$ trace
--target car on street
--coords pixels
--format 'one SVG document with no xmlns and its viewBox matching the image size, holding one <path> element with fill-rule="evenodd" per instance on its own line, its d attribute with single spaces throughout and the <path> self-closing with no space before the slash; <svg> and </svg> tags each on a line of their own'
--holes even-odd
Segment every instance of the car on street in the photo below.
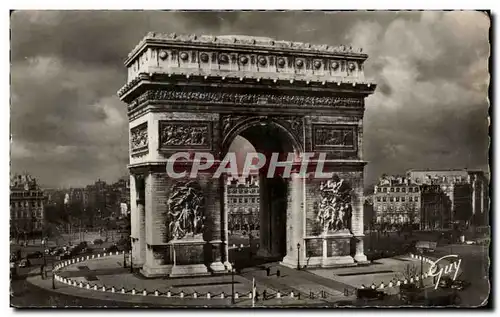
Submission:
<svg viewBox="0 0 500 317">
<path fill-rule="evenodd" d="M 94 245 L 101 245 L 105 242 L 101 239 L 95 239 L 93 242 Z"/>
<path fill-rule="evenodd" d="M 43 253 L 39 251 L 35 251 L 35 252 L 30 253 L 25 257 L 28 259 L 32 259 L 41 258 L 43 257 Z"/>
<path fill-rule="evenodd" d="M 93 251 L 93 249 L 86 247 L 80 250 L 80 254 L 91 254 Z"/>
<path fill-rule="evenodd" d="M 104 252 L 115 252 L 120 251 L 117 245 L 115 244 L 112 245 L 103 249 Z"/>
<path fill-rule="evenodd" d="M 29 259 L 25 258 L 27 259 L 22 259 L 19 264 L 19 267 L 22 268 L 30 267 L 31 265 L 31 261 L 30 263 Z"/>
<path fill-rule="evenodd" d="M 458 279 L 454 280 L 449 277 L 445 277 L 440 280 L 440 281 L 438 285 L 441 289 L 451 289 L 460 291 L 464 290 L 470 286 L 471 284 L 470 282 Z"/>
<path fill-rule="evenodd" d="M 56 248 L 50 252 L 50 255 L 55 256 L 56 256 L 64 252 L 65 251 L 61 248 Z"/>
</svg>

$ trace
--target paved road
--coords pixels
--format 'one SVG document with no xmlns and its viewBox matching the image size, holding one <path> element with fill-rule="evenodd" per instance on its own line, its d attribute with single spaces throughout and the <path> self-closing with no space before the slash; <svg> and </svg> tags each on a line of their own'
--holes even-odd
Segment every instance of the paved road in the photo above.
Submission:
<svg viewBox="0 0 500 317">
<path fill-rule="evenodd" d="M 460 280 L 461 279 L 471 282 L 471 286 L 467 289 L 461 292 L 462 303 L 461 306 L 478 306 L 486 304 L 487 299 L 490 291 L 489 280 L 489 246 L 473 245 L 452 245 L 450 246 L 438 247 L 433 257 L 439 257 L 451 254 L 456 254 L 462 259 Z"/>
</svg>

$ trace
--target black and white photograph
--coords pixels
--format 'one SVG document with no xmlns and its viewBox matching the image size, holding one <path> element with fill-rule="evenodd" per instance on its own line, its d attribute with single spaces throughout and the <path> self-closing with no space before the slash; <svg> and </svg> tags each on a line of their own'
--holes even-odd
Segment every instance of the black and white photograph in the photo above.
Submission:
<svg viewBox="0 0 500 317">
<path fill-rule="evenodd" d="M 12 10 L 9 14 L 10 34 L 9 107 L 10 177 L 10 308 L 17 310 L 28 308 L 261 308 L 485 308 L 491 306 L 492 270 L 491 162 L 490 71 L 492 12 L 484 10 L 349 10 L 263 10 L 259 11 L 227 10 Z"/>
</svg>

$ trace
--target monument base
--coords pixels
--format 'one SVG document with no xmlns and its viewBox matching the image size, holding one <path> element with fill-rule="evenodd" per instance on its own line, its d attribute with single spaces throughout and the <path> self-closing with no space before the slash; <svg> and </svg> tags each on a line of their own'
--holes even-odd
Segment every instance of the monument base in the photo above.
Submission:
<svg viewBox="0 0 500 317">
<path fill-rule="evenodd" d="M 357 265 L 354 260 L 352 256 L 333 256 L 331 257 L 312 257 L 308 259 L 307 268 L 326 268 L 349 267 Z"/>
<path fill-rule="evenodd" d="M 292 257 L 294 256 L 288 256 L 288 255 L 283 258 L 283 260 L 279 264 L 289 268 L 296 269 L 297 269 L 298 265 L 298 263 L 297 258 Z M 301 268 L 305 266 L 305 263 L 300 263 L 300 266 Z"/>
<path fill-rule="evenodd" d="M 140 270 L 140 273 L 144 276 L 148 278 L 167 276 L 171 273 L 172 269 L 172 265 L 165 265 L 154 267 L 150 267 L 144 264 Z M 135 262 L 134 265 L 135 267 Z"/>
<path fill-rule="evenodd" d="M 210 275 L 210 274 L 207 268 L 204 264 L 190 264 L 188 265 L 176 265 L 172 266 L 171 272 L 169 276 L 172 277 L 178 277 L 199 276 L 203 276 Z"/>
<path fill-rule="evenodd" d="M 226 268 L 223 263 L 219 261 L 220 262 L 214 262 L 210 264 L 210 269 L 213 273 L 217 273 L 226 272 Z"/>
</svg>

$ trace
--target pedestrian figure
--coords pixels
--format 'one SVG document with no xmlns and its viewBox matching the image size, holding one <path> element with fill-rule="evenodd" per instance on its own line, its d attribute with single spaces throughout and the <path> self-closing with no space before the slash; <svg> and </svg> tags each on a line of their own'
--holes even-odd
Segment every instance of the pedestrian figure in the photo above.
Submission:
<svg viewBox="0 0 500 317">
<path fill-rule="evenodd" d="M 279 277 L 280 277 L 281 274 L 279 269 L 278 269 L 276 274 L 278 278 Z"/>
<path fill-rule="evenodd" d="M 270 276 L 270 271 L 271 271 L 270 267 L 267 267 L 266 270 L 267 276 Z"/>
<path fill-rule="evenodd" d="M 45 266 L 43 263 L 40 268 L 40 274 L 42 279 L 45 279 Z"/>
</svg>

